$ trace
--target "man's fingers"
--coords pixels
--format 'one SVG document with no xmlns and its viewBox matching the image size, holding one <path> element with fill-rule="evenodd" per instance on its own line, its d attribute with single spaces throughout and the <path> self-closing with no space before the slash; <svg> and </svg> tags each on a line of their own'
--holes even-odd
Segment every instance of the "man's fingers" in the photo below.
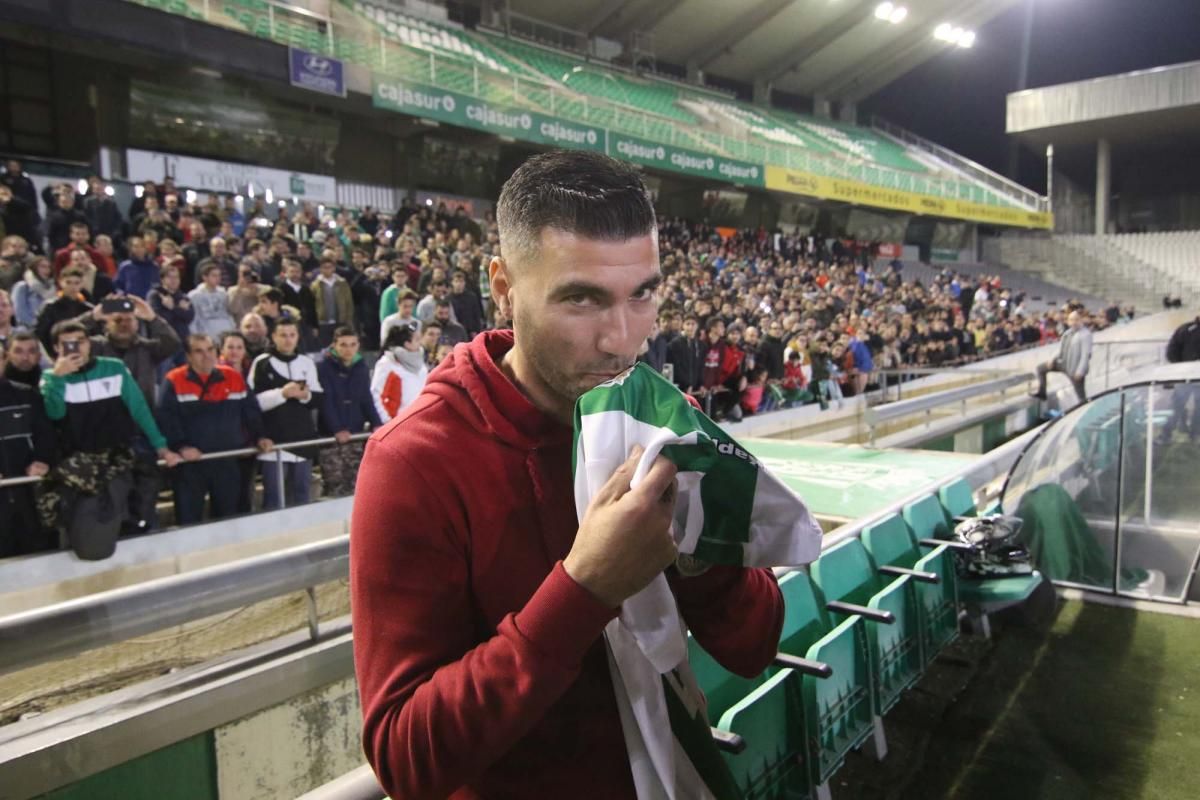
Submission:
<svg viewBox="0 0 1200 800">
<path fill-rule="evenodd" d="M 632 448 L 629 458 L 620 466 L 614 472 L 601 488 L 595 499 L 604 502 L 611 502 L 617 500 L 629 491 L 632 478 L 644 449 L 641 445 L 636 445 Z"/>
<path fill-rule="evenodd" d="M 644 479 L 634 491 L 642 498 L 654 501 L 660 500 L 670 490 L 672 494 L 671 498 L 673 503 L 674 482 L 677 471 L 676 465 L 665 457 L 660 455 L 656 459 Z"/>
</svg>

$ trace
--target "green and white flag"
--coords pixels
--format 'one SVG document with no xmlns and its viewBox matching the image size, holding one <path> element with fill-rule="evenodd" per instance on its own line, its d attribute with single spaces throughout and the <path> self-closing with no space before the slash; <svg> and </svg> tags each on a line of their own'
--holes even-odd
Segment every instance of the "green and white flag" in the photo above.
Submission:
<svg viewBox="0 0 1200 800">
<path fill-rule="evenodd" d="M 676 464 L 678 490 L 673 531 L 680 553 L 680 568 L 718 564 L 754 567 L 800 566 L 818 557 L 822 532 L 803 502 L 722 429 L 693 407 L 676 387 L 647 365 L 640 363 L 626 373 L 585 393 L 577 402 L 574 420 L 574 489 L 578 516 L 581 520 L 591 500 L 637 444 L 645 448 L 631 483 L 637 486 L 660 453 Z M 738 797 L 738 792 L 710 737 L 703 698 L 687 662 L 686 630 L 665 576 L 660 575 L 646 588 L 623 603 L 621 613 L 605 630 L 615 691 L 639 800 Z"/>
</svg>

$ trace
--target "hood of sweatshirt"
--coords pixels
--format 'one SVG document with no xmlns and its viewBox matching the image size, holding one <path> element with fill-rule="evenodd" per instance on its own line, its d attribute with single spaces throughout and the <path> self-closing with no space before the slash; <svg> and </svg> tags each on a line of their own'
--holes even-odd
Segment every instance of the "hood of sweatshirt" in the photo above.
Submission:
<svg viewBox="0 0 1200 800">
<path fill-rule="evenodd" d="M 424 391 L 440 397 L 460 416 L 474 428 L 515 448 L 531 451 L 552 445 L 570 444 L 572 437 L 572 429 L 537 408 L 509 379 L 497 365 L 513 345 L 513 333 L 510 329 L 483 332 L 471 341 L 457 345 L 449 356 L 429 375 Z"/>
<path fill-rule="evenodd" d="M 337 354 L 334 346 L 331 345 L 325 349 L 324 354 L 325 358 L 333 361 L 333 363 L 344 369 L 348 369 L 364 360 L 361 352 L 356 353 L 349 365 L 345 364 Z"/>
</svg>

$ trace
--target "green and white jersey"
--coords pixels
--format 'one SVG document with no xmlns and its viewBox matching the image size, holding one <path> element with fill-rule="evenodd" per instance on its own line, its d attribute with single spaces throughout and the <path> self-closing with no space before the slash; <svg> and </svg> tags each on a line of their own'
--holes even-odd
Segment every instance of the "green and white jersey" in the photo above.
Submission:
<svg viewBox="0 0 1200 800">
<path fill-rule="evenodd" d="M 47 416 L 57 422 L 68 451 L 98 452 L 118 447 L 128 447 L 139 431 L 144 434 L 154 448 L 164 448 L 166 444 L 141 391 L 128 369 L 121 360 L 107 357 L 95 357 L 78 372 L 63 377 L 46 370 L 42 374 L 40 387 Z"/>
<path fill-rule="evenodd" d="M 631 483 L 638 485 L 660 453 L 678 466 L 674 532 L 681 556 L 679 566 L 684 573 L 713 564 L 755 567 L 800 566 L 819 556 L 822 531 L 803 502 L 722 429 L 689 403 L 677 387 L 641 362 L 626 373 L 585 393 L 577 402 L 574 417 L 574 485 L 578 515 L 581 520 L 591 500 L 637 444 L 645 448 Z M 627 600 L 605 633 L 623 727 L 639 798 L 737 797 L 737 793 L 710 738 L 701 695 L 687 663 L 686 631 L 665 576 L 659 576 L 645 589 Z"/>
</svg>

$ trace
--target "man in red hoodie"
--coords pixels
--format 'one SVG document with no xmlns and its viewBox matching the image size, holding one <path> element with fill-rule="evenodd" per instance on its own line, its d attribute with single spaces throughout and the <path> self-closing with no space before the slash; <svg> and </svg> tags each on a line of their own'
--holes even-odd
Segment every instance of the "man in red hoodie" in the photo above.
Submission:
<svg viewBox="0 0 1200 800">
<path fill-rule="evenodd" d="M 654 211 L 637 172 L 605 156 L 582 151 L 555 151 L 528 159 L 504 185 L 496 211 L 504 254 L 489 263 L 491 297 L 513 323 L 513 331 L 488 331 L 457 348 L 430 376 L 422 395 L 370 440 L 359 476 L 351 532 L 351 585 L 357 674 L 364 716 L 363 747 L 383 787 L 392 798 L 632 798 L 636 797 L 602 634 L 623 603 L 665 569 L 683 617 L 701 645 L 729 669 L 749 677 L 763 671 L 776 651 L 783 617 L 782 598 L 770 570 L 713 567 L 698 577 L 680 577 L 673 565 L 677 554 L 670 532 L 675 467 L 661 457 L 637 489 L 629 489 L 636 455 L 617 471 L 578 521 L 572 479 L 572 411 L 578 395 L 632 366 L 656 316 L 660 272 Z"/>
</svg>

